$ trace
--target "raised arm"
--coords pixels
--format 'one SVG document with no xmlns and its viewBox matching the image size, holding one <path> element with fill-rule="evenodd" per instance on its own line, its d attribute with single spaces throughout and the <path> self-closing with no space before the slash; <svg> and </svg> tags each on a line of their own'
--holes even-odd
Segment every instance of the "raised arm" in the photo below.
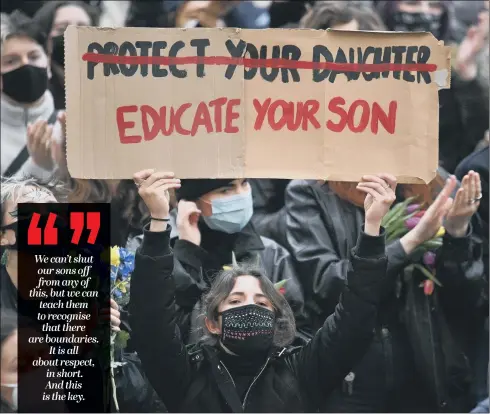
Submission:
<svg viewBox="0 0 490 414">
<path fill-rule="evenodd" d="M 327 318 L 323 326 L 317 333 L 311 342 L 299 352 L 289 358 L 290 367 L 296 375 L 305 393 L 318 405 L 330 391 L 334 389 L 363 355 L 371 342 L 376 323 L 377 307 L 384 290 L 384 285 L 388 282 L 384 235 L 380 227 L 381 221 L 395 199 L 394 191 L 396 186 L 395 178 L 387 175 L 366 176 L 357 188 L 367 193 L 365 204 L 365 226 L 352 253 L 346 283 L 334 313 Z"/>
<path fill-rule="evenodd" d="M 173 178 L 173 174 L 155 172 L 151 169 L 135 174 L 134 179 L 139 189 L 139 193 L 144 200 L 151 214 L 151 222 L 144 230 L 143 242 L 136 254 L 134 271 L 131 282 L 130 317 L 133 341 L 148 379 L 170 412 L 177 412 L 185 396 L 192 374 L 188 355 L 180 334 L 176 321 L 175 286 L 172 274 L 174 266 L 174 260 L 170 245 L 170 228 L 167 224 L 169 210 L 168 189 L 179 187 L 179 180 Z"/>
</svg>

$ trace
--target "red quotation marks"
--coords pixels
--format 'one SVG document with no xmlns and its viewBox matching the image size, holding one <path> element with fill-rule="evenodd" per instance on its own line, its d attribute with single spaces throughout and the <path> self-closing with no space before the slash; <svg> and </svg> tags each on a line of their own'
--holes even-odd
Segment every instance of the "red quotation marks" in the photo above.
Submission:
<svg viewBox="0 0 490 414">
<path fill-rule="evenodd" d="M 86 227 L 84 222 L 85 214 L 82 212 L 71 212 L 70 215 L 70 227 L 74 232 L 72 238 L 72 243 L 78 245 L 80 240 L 81 235 L 84 228 L 90 229 L 90 233 L 87 240 L 89 244 L 94 244 L 96 240 L 100 227 L 100 212 L 90 212 L 86 213 L 87 217 Z"/>
<path fill-rule="evenodd" d="M 58 240 L 58 230 L 54 226 L 55 220 L 56 222 L 57 215 L 53 213 L 49 213 L 48 219 L 46 225 L 44 229 L 44 243 L 42 243 L 42 230 L 39 226 L 39 223 L 41 215 L 37 213 L 33 213 L 29 226 L 28 231 L 27 239 L 29 245 L 56 245 Z"/>
<path fill-rule="evenodd" d="M 49 213 L 46 225 L 43 230 L 39 226 L 40 214 L 36 213 L 33 213 L 28 230 L 27 241 L 29 245 L 56 245 L 58 242 L 58 230 L 55 226 L 57 215 L 53 213 Z M 71 242 L 74 244 L 78 245 L 84 228 L 86 228 L 90 231 L 87 242 L 90 244 L 94 244 L 100 229 L 100 212 L 89 212 L 85 213 L 81 212 L 70 212 L 70 227 L 73 231 Z M 41 240 L 44 232 L 44 242 Z M 87 218 L 87 222 L 85 224 L 85 214 Z"/>
</svg>

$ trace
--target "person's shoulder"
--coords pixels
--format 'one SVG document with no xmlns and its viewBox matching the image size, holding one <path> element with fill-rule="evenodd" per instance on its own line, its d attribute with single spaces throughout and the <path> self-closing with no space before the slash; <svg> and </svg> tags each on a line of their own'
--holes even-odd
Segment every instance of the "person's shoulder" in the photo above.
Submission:
<svg viewBox="0 0 490 414">
<path fill-rule="evenodd" d="M 460 179 L 467 173 L 471 170 L 484 170 L 488 171 L 489 165 L 489 145 L 470 154 L 460 162 L 455 171 L 455 175 Z"/>
</svg>

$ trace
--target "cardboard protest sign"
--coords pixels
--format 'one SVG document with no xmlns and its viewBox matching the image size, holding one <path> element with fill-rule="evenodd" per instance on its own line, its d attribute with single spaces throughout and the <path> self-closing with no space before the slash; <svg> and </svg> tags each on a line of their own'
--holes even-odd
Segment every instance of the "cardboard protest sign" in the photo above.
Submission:
<svg viewBox="0 0 490 414">
<path fill-rule="evenodd" d="M 301 30 L 181 29 L 69 27 L 65 34 L 67 113 L 67 154 L 69 171 L 75 178 L 128 179 L 138 170 L 152 168 L 175 172 L 179 178 L 297 178 L 357 181 L 364 174 L 387 172 L 396 175 L 400 182 L 428 182 L 435 176 L 438 160 L 438 89 L 450 87 L 450 50 L 428 33 L 358 32 Z"/>
</svg>

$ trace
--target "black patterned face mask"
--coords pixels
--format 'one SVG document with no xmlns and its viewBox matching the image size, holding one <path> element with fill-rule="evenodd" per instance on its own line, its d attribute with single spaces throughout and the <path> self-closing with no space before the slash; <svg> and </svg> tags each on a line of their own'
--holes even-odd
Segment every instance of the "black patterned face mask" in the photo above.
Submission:
<svg viewBox="0 0 490 414">
<path fill-rule="evenodd" d="M 222 324 L 221 343 L 228 349 L 235 354 L 241 356 L 254 354 L 267 351 L 272 345 L 274 335 L 275 321 L 275 314 L 270 310 L 254 304 L 229 309 L 221 313 L 222 319 Z"/>
<path fill-rule="evenodd" d="M 441 25 L 441 16 L 433 13 L 413 13 L 398 11 L 394 13 L 393 19 L 395 24 L 393 28 L 394 31 L 415 32 L 430 32 L 438 39 L 440 35 Z"/>
</svg>

